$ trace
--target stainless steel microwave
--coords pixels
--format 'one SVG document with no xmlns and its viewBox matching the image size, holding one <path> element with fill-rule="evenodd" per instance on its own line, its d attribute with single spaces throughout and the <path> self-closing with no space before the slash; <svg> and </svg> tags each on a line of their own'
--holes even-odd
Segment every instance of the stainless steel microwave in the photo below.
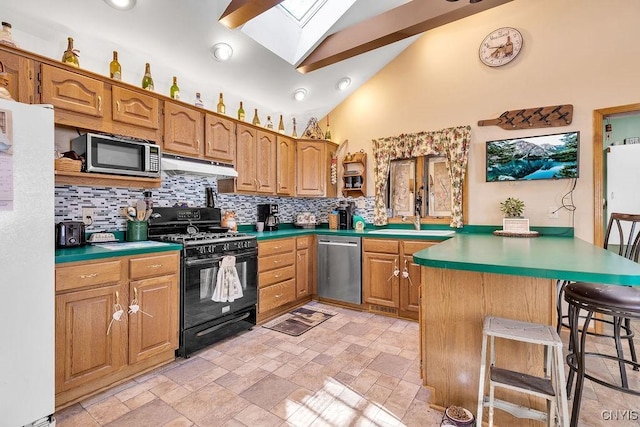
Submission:
<svg viewBox="0 0 640 427">
<path fill-rule="evenodd" d="M 161 150 L 159 145 L 104 135 L 87 133 L 75 138 L 71 141 L 71 149 L 84 158 L 86 172 L 91 172 L 148 177 L 160 177 L 160 168 Z"/>
</svg>

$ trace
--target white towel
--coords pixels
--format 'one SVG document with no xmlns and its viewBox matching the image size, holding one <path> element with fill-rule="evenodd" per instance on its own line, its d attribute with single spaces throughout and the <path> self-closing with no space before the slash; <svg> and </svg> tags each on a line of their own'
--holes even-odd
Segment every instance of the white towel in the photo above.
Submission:
<svg viewBox="0 0 640 427">
<path fill-rule="evenodd" d="M 216 286 L 211 299 L 216 302 L 232 302 L 243 297 L 242 289 L 239 277 L 235 265 L 236 260 L 234 256 L 224 256 L 220 262 L 220 267 L 217 274 Z"/>
</svg>

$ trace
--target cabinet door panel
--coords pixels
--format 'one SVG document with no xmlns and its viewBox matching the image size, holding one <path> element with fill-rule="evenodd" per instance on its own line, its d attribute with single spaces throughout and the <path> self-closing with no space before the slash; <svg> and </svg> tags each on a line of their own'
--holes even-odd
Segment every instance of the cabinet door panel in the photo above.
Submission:
<svg viewBox="0 0 640 427">
<path fill-rule="evenodd" d="M 238 173 L 237 182 L 237 191 L 249 191 L 253 192 L 257 189 L 256 172 L 256 130 L 252 128 L 242 125 L 238 125 L 237 128 L 236 168 Z"/>
<path fill-rule="evenodd" d="M 301 298 L 310 294 L 311 286 L 311 275 L 313 270 L 310 259 L 310 252 L 309 248 L 297 249 L 296 272 L 296 297 Z"/>
<path fill-rule="evenodd" d="M 363 252 L 363 296 L 366 303 L 379 305 L 388 307 L 397 308 L 399 297 L 398 293 L 399 283 L 399 278 L 393 275 L 395 269 L 398 268 L 398 255 L 374 253 L 369 253 Z"/>
<path fill-rule="evenodd" d="M 42 67 L 42 102 L 50 104 L 60 109 L 74 112 L 96 117 L 103 117 L 104 86 L 103 82 L 62 69 L 43 64 Z"/>
<path fill-rule="evenodd" d="M 321 196 L 325 195 L 325 181 L 326 175 L 325 167 L 328 167 L 325 162 L 326 150 L 325 142 L 312 142 L 298 141 L 296 151 L 296 194 L 299 196 Z"/>
<path fill-rule="evenodd" d="M 275 135 L 270 133 L 258 130 L 257 133 L 257 151 L 256 158 L 257 162 L 256 167 L 257 191 L 260 193 L 275 194 L 276 188 L 276 144 Z"/>
<path fill-rule="evenodd" d="M 205 115 L 205 156 L 212 159 L 233 164 L 235 161 L 236 133 L 236 126 L 233 121 L 210 114 Z"/>
<path fill-rule="evenodd" d="M 177 275 L 170 275 L 130 282 L 130 295 L 137 300 L 140 310 L 129 315 L 129 363 L 133 364 L 166 350 L 177 349 L 178 345 L 178 282 Z"/>
<path fill-rule="evenodd" d="M 154 97 L 136 92 L 118 86 L 112 85 L 112 119 L 119 122 L 152 129 L 159 129 L 159 100 Z"/>
<path fill-rule="evenodd" d="M 164 135 L 163 148 L 166 150 L 188 155 L 199 156 L 203 153 L 202 145 L 204 132 L 203 125 L 203 114 L 196 110 L 165 101 L 164 127 Z"/>
<path fill-rule="evenodd" d="M 34 63 L 30 60 L 8 52 L 0 51 L 0 62 L 5 73 L 4 80 L 0 78 L 0 82 L 11 95 L 14 100 L 25 103 L 33 104 L 35 92 Z"/>
<path fill-rule="evenodd" d="M 281 136 L 277 136 L 277 152 L 276 156 L 277 174 L 277 185 L 276 190 L 278 195 L 286 195 L 293 196 L 295 193 L 295 145 L 293 139 Z"/>
<path fill-rule="evenodd" d="M 116 301 L 116 293 L 120 288 L 119 283 L 90 290 L 76 291 L 56 296 L 56 356 L 55 360 L 56 370 L 56 394 L 65 391 L 116 372 L 125 364 L 126 312 L 121 317 L 122 321 L 113 321 L 109 330 Z"/>
</svg>

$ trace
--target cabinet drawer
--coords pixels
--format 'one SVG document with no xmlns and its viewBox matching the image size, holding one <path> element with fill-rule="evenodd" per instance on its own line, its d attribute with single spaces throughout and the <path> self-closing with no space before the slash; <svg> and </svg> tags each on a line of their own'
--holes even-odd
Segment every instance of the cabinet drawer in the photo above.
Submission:
<svg viewBox="0 0 640 427">
<path fill-rule="evenodd" d="M 366 238 L 362 239 L 362 243 L 363 251 L 368 252 L 386 253 L 393 254 L 399 254 L 399 246 L 397 240 L 381 239 L 374 239 Z"/>
<path fill-rule="evenodd" d="M 259 311 L 262 313 L 268 311 L 295 300 L 295 280 L 292 279 L 266 288 L 259 289 Z"/>
<path fill-rule="evenodd" d="M 131 280 L 135 280 L 148 277 L 160 276 L 170 274 L 174 274 L 178 272 L 179 260 L 177 252 L 165 255 L 160 255 L 141 258 L 133 258 L 129 260 L 130 276 Z"/>
<path fill-rule="evenodd" d="M 293 278 L 295 275 L 295 267 L 292 265 L 277 269 L 259 273 L 259 287 L 264 287 Z"/>
<path fill-rule="evenodd" d="M 299 249 L 304 249 L 310 247 L 312 244 L 313 236 L 307 236 L 305 237 L 300 237 L 296 238 L 296 248 Z"/>
<path fill-rule="evenodd" d="M 291 265 L 293 265 L 295 260 L 295 256 L 294 252 L 289 252 L 291 253 L 278 254 L 270 256 L 260 256 L 258 260 L 258 269 L 259 273 L 265 272 L 271 270 Z"/>
<path fill-rule="evenodd" d="M 404 255 L 411 255 L 416 252 L 434 245 L 438 243 L 433 241 L 403 241 L 402 243 L 403 247 L 403 251 Z"/>
<path fill-rule="evenodd" d="M 290 252 L 294 251 L 295 239 L 291 238 L 289 239 L 278 239 L 259 243 L 259 254 L 262 256 L 267 256 L 272 255 L 277 253 Z"/>
<path fill-rule="evenodd" d="M 62 291 L 81 288 L 89 286 L 114 283 L 120 282 L 122 278 L 122 262 L 119 260 L 105 262 L 81 264 L 72 266 L 56 267 L 55 275 L 56 291 Z"/>
</svg>

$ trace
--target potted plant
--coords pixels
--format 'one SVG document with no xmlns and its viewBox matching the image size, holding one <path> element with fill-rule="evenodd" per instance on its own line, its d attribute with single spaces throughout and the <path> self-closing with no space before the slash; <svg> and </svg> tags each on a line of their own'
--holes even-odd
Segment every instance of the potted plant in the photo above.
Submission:
<svg viewBox="0 0 640 427">
<path fill-rule="evenodd" d="M 517 198 L 508 197 L 505 201 L 500 203 L 500 209 L 503 213 L 505 218 L 521 218 L 525 207 L 525 205 L 523 201 Z"/>
</svg>

